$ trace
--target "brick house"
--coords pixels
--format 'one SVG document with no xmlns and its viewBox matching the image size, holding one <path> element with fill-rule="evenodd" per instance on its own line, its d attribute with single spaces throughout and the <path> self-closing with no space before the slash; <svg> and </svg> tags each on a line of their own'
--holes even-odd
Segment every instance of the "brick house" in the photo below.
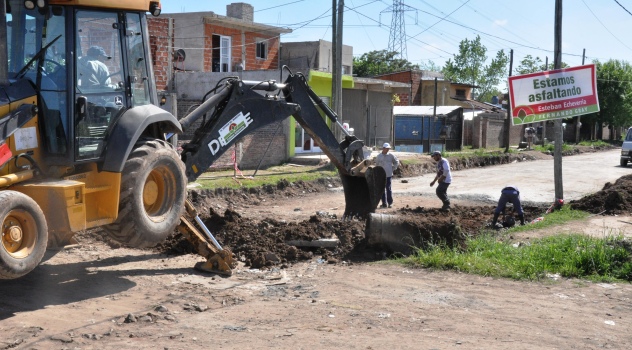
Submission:
<svg viewBox="0 0 632 350">
<path fill-rule="evenodd" d="M 233 76 L 236 71 L 246 80 L 258 80 L 277 79 L 279 75 L 279 62 L 280 34 L 291 33 L 290 29 L 275 27 L 253 22 L 254 7 L 244 3 L 234 3 L 226 6 L 226 17 L 212 12 L 195 12 L 171 14 L 164 13 L 159 17 L 148 18 L 149 39 L 157 90 L 160 96 L 170 97 L 163 108 L 170 111 L 179 118 L 183 117 L 201 102 L 202 98 L 222 77 Z M 259 160 L 264 160 L 263 166 L 277 164 L 288 159 L 289 136 L 289 122 L 285 121 L 266 126 L 240 140 L 233 150 L 227 152 L 212 166 L 221 168 L 233 165 L 231 158 L 234 152 L 240 166 L 244 168 L 253 168 L 259 165 Z M 184 142 L 192 136 L 185 133 L 179 138 Z M 270 150 L 266 152 L 267 147 L 260 147 L 264 144 L 270 144 Z"/>
<path fill-rule="evenodd" d="M 156 84 L 156 89 L 160 91 L 171 90 L 169 85 L 173 78 L 173 71 L 172 66 L 173 62 L 172 55 L 174 44 L 173 30 L 174 28 L 174 19 L 166 17 L 153 17 L 148 19 L 149 42 L 153 67 Z"/>
<path fill-rule="evenodd" d="M 185 61 L 174 63 L 176 69 L 180 70 L 204 72 L 230 72 L 248 70 L 274 70 L 279 68 L 280 34 L 291 33 L 291 29 L 276 27 L 253 22 L 254 6 L 244 3 L 233 3 L 226 6 L 227 10 L 227 16 L 219 15 L 213 12 L 197 12 L 162 14 L 160 18 L 173 19 L 173 50 L 184 52 Z"/>
</svg>

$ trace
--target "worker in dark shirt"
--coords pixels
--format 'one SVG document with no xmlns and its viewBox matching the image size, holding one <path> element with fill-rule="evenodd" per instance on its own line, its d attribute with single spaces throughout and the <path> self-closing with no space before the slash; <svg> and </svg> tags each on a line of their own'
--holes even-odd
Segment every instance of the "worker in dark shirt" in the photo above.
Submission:
<svg viewBox="0 0 632 350">
<path fill-rule="evenodd" d="M 525 225 L 523 208 L 522 208 L 520 200 L 520 193 L 518 187 L 511 185 L 509 185 L 504 187 L 501 191 L 501 195 L 496 208 L 495 209 L 493 218 L 492 223 L 492 227 L 496 227 L 496 226 L 500 213 L 503 212 L 507 203 L 508 202 L 512 203 L 515 211 L 518 213 L 519 220 L 521 225 Z"/>
</svg>

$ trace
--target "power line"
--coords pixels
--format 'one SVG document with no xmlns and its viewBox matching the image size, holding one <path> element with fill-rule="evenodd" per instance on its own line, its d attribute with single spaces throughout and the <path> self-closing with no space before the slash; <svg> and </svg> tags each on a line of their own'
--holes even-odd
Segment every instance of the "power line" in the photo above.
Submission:
<svg viewBox="0 0 632 350">
<path fill-rule="evenodd" d="M 590 8 L 586 3 L 584 0 L 582 0 L 582 2 L 590 12 L 604 28 L 609 33 L 611 34 L 613 38 L 614 38 L 624 46 L 629 49 L 632 50 L 632 49 L 616 37 L 601 21 Z M 618 3 L 616 0 L 614 1 Z"/>
<path fill-rule="evenodd" d="M 618 2 L 620 1 L 614 0 L 615 2 L 629 14 L 632 15 L 632 13 L 625 8 L 621 3 Z"/>
</svg>

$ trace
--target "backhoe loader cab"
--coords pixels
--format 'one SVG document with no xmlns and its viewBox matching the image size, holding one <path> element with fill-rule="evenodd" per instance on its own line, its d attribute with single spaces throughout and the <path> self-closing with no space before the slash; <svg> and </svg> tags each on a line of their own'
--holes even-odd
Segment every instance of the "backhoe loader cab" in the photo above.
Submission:
<svg viewBox="0 0 632 350">
<path fill-rule="evenodd" d="M 0 209 L 1 234 L 0 255 L 0 278 L 15 278 L 26 274 L 39 264 L 47 246 L 67 243 L 75 232 L 94 227 L 103 227 L 113 239 L 128 246 L 143 247 L 154 245 L 173 232 L 184 209 L 186 186 L 184 166 L 175 150 L 165 140 L 165 133 L 181 133 L 181 127 L 173 115 L 155 106 L 156 94 L 149 51 L 146 17 L 147 11 L 157 15 L 160 11 L 160 1 L 138 0 L 0 0 Z"/>
<path fill-rule="evenodd" d="M 58 246 L 71 242 L 75 232 L 99 226 L 114 240 L 126 246 L 140 248 L 153 246 L 162 241 L 177 228 L 207 260 L 199 269 L 230 275 L 234 261 L 230 250 L 222 248 L 207 229 L 186 197 L 186 181 L 193 181 L 238 140 L 261 127 L 292 116 L 319 145 L 339 171 L 345 194 L 345 217 L 364 217 L 374 211 L 384 191 L 386 179 L 384 169 L 372 165 L 363 156 L 364 143 L 344 130 L 336 114 L 309 88 L 305 75 L 291 73 L 284 83 L 243 81 L 236 77 L 227 77 L 207 93 L 208 99 L 181 120 L 154 105 L 157 101 L 147 33 L 146 13 L 160 14 L 160 1 L 137 0 L 0 0 L 0 225 L 0 279 L 19 278 L 39 265 L 47 247 Z M 200 124 L 180 156 L 166 140 L 166 135 L 178 134 L 199 120 Z M 345 134 L 344 141 L 337 140 L 316 106 Z"/>
</svg>

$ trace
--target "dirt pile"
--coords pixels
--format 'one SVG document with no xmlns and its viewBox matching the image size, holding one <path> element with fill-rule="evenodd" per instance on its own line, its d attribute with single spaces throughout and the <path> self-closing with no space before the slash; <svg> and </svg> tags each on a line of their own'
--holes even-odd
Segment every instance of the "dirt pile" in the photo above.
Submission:
<svg viewBox="0 0 632 350">
<path fill-rule="evenodd" d="M 313 216 L 308 220 L 300 222 L 289 222 L 266 219 L 260 221 L 244 218 L 235 211 L 228 209 L 222 214 L 218 213 L 211 209 L 209 215 L 203 219 L 205 224 L 223 246 L 230 249 L 238 260 L 243 261 L 247 267 L 258 268 L 276 266 L 282 266 L 299 261 L 311 259 L 316 255 L 320 256 L 331 263 L 347 258 L 364 237 L 364 222 L 356 220 L 344 221 L 332 218 L 325 211 Z M 164 252 L 174 254 L 193 253 L 193 247 L 177 233 L 158 248 Z M 301 242 L 310 242 L 322 239 L 338 239 L 339 243 L 333 248 L 311 247 L 302 247 Z"/>
<path fill-rule="evenodd" d="M 483 156 L 471 155 L 467 157 L 448 157 L 452 170 L 461 170 L 474 168 L 507 164 L 515 162 L 530 161 L 541 159 L 548 159 L 553 156 L 537 151 L 519 151 L 521 152 L 507 153 L 499 152 L 492 156 Z M 435 172 L 435 162 L 429 156 L 425 155 L 417 155 L 404 164 L 401 164 L 399 168 L 395 171 L 395 176 L 400 177 L 412 177 Z"/>
<path fill-rule="evenodd" d="M 620 178 L 613 184 L 609 182 L 605 184 L 602 190 L 574 201 L 570 202 L 571 208 L 585 211 L 596 214 L 599 213 L 606 215 L 619 215 L 632 213 L 632 175 L 628 175 Z"/>
<path fill-rule="evenodd" d="M 369 245 L 365 238 L 367 222 L 356 220 L 343 221 L 324 212 L 311 216 L 309 220 L 294 222 L 280 221 L 270 218 L 259 220 L 245 218 L 234 210 L 228 209 L 221 214 L 210 208 L 208 214 L 202 213 L 201 218 L 222 246 L 231 250 L 236 258 L 252 268 L 262 268 L 275 266 L 284 267 L 294 263 L 318 257 L 328 263 L 369 261 L 382 260 L 394 252 L 385 245 Z M 489 226 L 494 206 L 478 207 L 456 206 L 448 212 L 443 212 L 436 208 L 406 207 L 398 210 L 396 215 L 390 215 L 405 225 L 407 232 L 414 232 L 416 237 L 409 243 L 415 246 L 424 247 L 431 243 L 444 243 L 452 246 L 461 244 L 467 236 L 476 235 L 481 229 Z M 156 248 L 162 252 L 170 254 L 179 254 L 194 253 L 193 248 L 181 235 L 176 234 Z M 310 247 L 303 245 L 296 246 L 295 241 L 310 242 L 324 239 L 338 239 L 339 243 L 334 247 Z M 527 220 L 540 216 L 545 209 L 534 207 L 524 207 Z"/>
<path fill-rule="evenodd" d="M 193 202 L 204 222 L 220 243 L 234 253 L 236 258 L 252 268 L 284 267 L 300 261 L 318 258 L 330 263 L 383 260 L 394 252 L 388 247 L 368 244 L 366 239 L 367 221 L 343 221 L 325 211 L 318 211 L 307 220 L 277 220 L 264 208 L 291 199 L 309 201 L 312 195 L 325 192 L 330 188 L 341 186 L 338 177 L 311 182 L 290 182 L 283 180 L 274 185 L 252 188 L 190 191 L 189 199 Z M 393 213 L 406 230 L 415 233 L 409 243 L 421 247 L 437 243 L 460 245 L 466 237 L 478 234 L 483 228 L 489 228 L 494 210 L 493 206 L 456 206 L 449 212 L 441 212 L 438 208 L 404 207 Z M 486 166 L 551 157 L 535 150 L 517 153 L 501 154 L 497 157 L 473 158 L 466 161 L 451 160 L 457 169 Z M 610 194 L 601 199 L 594 197 L 597 202 L 588 204 L 592 212 L 605 210 L 597 208 L 606 206 L 622 210 L 630 203 L 625 198 L 631 191 L 626 187 L 617 190 L 624 178 L 609 187 Z M 194 253 L 191 246 L 180 234 L 175 234 L 157 248 L 161 251 L 172 254 Z M 434 171 L 434 162 L 421 159 L 413 165 L 403 166 L 401 171 L 406 177 Z M 295 241 L 309 242 L 324 239 L 338 239 L 339 243 L 334 247 L 297 245 Z M 523 208 L 527 222 L 544 215 L 546 208 L 528 206 Z M 267 214 L 252 214 L 261 209 Z M 298 206 L 294 211 L 301 210 Z"/>
</svg>

